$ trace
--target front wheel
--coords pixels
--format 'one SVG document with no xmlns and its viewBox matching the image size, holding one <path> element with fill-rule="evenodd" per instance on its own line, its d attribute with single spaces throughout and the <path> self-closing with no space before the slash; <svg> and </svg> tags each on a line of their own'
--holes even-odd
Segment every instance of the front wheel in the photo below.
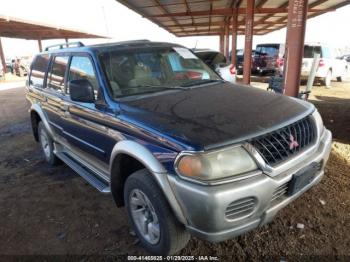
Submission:
<svg viewBox="0 0 350 262">
<path fill-rule="evenodd" d="M 143 246 L 150 252 L 157 255 L 168 255 L 176 253 L 186 246 L 190 238 L 189 234 L 181 223 L 180 224 L 174 216 L 170 207 L 162 192 L 150 173 L 145 169 L 143 169 L 134 173 L 127 178 L 124 189 L 124 200 L 129 218 L 134 229 Z"/>
</svg>

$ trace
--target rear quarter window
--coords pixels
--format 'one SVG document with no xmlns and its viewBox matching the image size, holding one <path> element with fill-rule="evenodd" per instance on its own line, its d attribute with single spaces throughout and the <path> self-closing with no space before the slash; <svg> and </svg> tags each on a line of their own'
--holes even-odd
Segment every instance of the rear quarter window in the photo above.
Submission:
<svg viewBox="0 0 350 262">
<path fill-rule="evenodd" d="M 34 87 L 43 88 L 44 80 L 45 76 L 49 63 L 50 56 L 47 54 L 43 54 L 45 55 L 37 55 L 32 64 L 30 78 L 30 82 Z"/>
<path fill-rule="evenodd" d="M 60 93 L 64 93 L 65 79 L 65 74 L 67 67 L 69 56 L 55 56 L 53 60 L 53 61 L 50 73 L 48 77 L 48 87 Z"/>
<path fill-rule="evenodd" d="M 315 54 L 321 54 L 321 47 L 319 46 L 313 46 L 305 45 L 304 48 L 304 58 L 313 58 Z"/>
</svg>

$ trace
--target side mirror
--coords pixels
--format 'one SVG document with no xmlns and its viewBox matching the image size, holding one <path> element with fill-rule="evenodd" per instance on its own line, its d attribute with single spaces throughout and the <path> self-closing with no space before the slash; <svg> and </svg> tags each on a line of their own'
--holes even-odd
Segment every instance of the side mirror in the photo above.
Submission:
<svg viewBox="0 0 350 262">
<path fill-rule="evenodd" d="M 89 103 L 93 103 L 94 101 L 94 91 L 91 83 L 86 79 L 80 79 L 76 80 L 72 80 L 68 82 L 68 85 L 70 96 L 73 101 Z"/>
<path fill-rule="evenodd" d="M 217 64 L 217 68 L 222 68 L 227 66 L 227 63 L 221 62 L 223 63 L 219 63 Z"/>
</svg>

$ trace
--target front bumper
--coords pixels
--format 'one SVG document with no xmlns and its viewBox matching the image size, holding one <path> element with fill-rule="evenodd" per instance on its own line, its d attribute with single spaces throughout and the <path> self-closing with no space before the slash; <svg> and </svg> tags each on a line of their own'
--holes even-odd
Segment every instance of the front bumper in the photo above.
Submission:
<svg viewBox="0 0 350 262">
<path fill-rule="evenodd" d="M 242 234 L 246 232 L 271 221 L 278 211 L 293 201 L 310 188 L 319 182 L 324 174 L 324 167 L 328 159 L 331 148 L 331 131 L 325 130 L 318 144 L 312 152 L 301 159 L 289 161 L 295 161 L 295 165 L 291 165 L 291 168 L 276 175 L 272 176 L 263 173 L 248 179 L 221 185 L 208 186 L 191 183 L 174 176 L 169 176 L 169 181 L 174 192 L 176 198 L 188 222 L 186 226 L 189 231 L 194 235 L 198 237 L 209 241 L 216 242 L 222 241 Z M 313 178 L 313 180 L 296 193 L 291 196 L 284 194 L 276 198 L 276 193 L 291 180 L 293 175 L 301 169 L 309 165 L 314 162 L 323 163 L 320 169 Z M 225 213 L 229 205 L 233 203 L 241 203 L 248 199 L 255 204 L 250 212 L 239 215 L 240 210 L 238 208 L 238 216 L 228 218 Z"/>
</svg>

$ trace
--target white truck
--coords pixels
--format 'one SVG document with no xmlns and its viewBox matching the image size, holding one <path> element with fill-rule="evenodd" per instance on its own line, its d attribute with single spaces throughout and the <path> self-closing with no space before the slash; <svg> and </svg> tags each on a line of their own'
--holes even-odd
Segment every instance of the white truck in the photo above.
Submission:
<svg viewBox="0 0 350 262">
<path fill-rule="evenodd" d="M 315 53 L 320 54 L 320 58 L 317 69 L 316 74 L 316 78 L 322 81 L 326 87 L 331 87 L 331 81 L 334 80 L 341 82 L 347 76 L 348 65 L 344 59 L 337 57 L 334 50 L 328 46 L 320 43 L 315 44 L 309 43 L 311 44 L 305 44 L 304 49 L 304 55 L 302 64 L 301 75 L 304 80 L 309 76 Z"/>
</svg>

